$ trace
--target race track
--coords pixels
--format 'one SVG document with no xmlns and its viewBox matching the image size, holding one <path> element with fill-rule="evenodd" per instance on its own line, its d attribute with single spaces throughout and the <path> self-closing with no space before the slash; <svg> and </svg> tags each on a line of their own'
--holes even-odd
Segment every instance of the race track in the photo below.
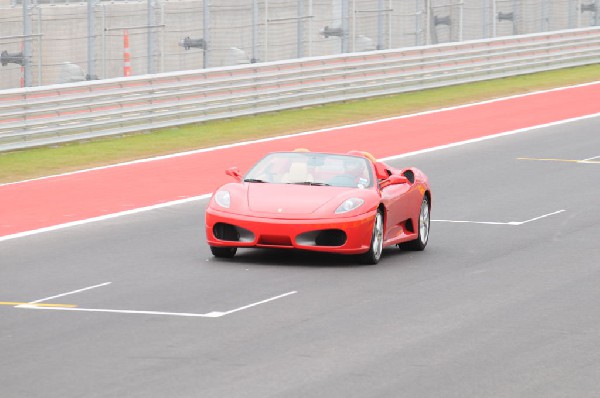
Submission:
<svg viewBox="0 0 600 398">
<path fill-rule="evenodd" d="M 206 199 L 0 242 L 0 396 L 10 398 L 33 397 L 324 397 L 597 397 L 600 390 L 600 257 L 600 116 L 389 161 L 395 167 L 414 165 L 428 173 L 433 189 L 433 219 L 430 244 L 422 254 L 388 248 L 377 266 L 358 266 L 354 258 L 285 251 L 240 250 L 234 260 L 214 260 L 204 242 L 203 217 Z"/>
<path fill-rule="evenodd" d="M 226 181 L 223 171 L 226 167 L 237 166 L 244 170 L 266 153 L 304 147 L 316 151 L 329 151 L 344 152 L 357 149 L 370 151 L 379 159 L 437 147 L 490 138 L 500 134 L 512 134 L 538 126 L 558 123 L 600 113 L 600 81 L 587 84 L 506 98 L 365 123 L 271 139 L 243 143 L 144 160 L 30 181 L 0 185 L 0 241 L 67 224 L 79 223 L 83 220 L 95 219 L 176 201 L 190 200 L 209 193 Z"/>
</svg>

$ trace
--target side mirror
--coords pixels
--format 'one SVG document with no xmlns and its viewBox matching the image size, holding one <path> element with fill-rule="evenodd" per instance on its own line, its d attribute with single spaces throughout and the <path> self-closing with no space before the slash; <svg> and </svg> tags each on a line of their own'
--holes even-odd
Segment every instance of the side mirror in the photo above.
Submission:
<svg viewBox="0 0 600 398">
<path fill-rule="evenodd" d="M 383 180 L 387 179 L 390 175 L 387 170 L 385 165 L 383 163 L 379 162 L 374 162 L 373 164 L 375 168 L 376 175 L 378 180 Z"/>
<path fill-rule="evenodd" d="M 242 175 L 237 167 L 232 167 L 227 169 L 226 168 L 225 174 L 226 172 L 226 175 L 233 177 L 236 181 L 241 182 L 242 178 Z"/>
<path fill-rule="evenodd" d="M 404 184 L 409 183 L 409 179 L 402 175 L 390 175 L 388 179 L 390 185 Z"/>
</svg>

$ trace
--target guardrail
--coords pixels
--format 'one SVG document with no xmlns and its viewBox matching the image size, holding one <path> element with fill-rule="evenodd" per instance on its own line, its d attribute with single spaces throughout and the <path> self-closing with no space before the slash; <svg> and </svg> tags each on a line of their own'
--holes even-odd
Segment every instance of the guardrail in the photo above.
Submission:
<svg viewBox="0 0 600 398">
<path fill-rule="evenodd" d="M 424 89 L 595 63 L 600 62 L 600 27 L 429 46 L 332 56 L 182 72 L 0 91 L 0 151 L 4 151 L 142 131 L 225 118 Z"/>
</svg>

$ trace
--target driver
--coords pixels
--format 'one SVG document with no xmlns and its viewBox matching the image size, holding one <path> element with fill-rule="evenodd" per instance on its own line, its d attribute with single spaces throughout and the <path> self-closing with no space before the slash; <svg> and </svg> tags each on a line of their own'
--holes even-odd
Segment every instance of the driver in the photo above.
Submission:
<svg viewBox="0 0 600 398">
<path fill-rule="evenodd" d="M 364 163 L 361 159 L 354 157 L 348 157 L 343 160 L 344 168 L 345 172 L 350 175 L 357 176 L 361 174 L 364 167 Z"/>
<path fill-rule="evenodd" d="M 348 157 L 343 160 L 344 171 L 345 175 L 351 177 L 354 183 L 359 187 L 365 187 L 368 183 L 364 159 L 356 157 Z"/>
</svg>

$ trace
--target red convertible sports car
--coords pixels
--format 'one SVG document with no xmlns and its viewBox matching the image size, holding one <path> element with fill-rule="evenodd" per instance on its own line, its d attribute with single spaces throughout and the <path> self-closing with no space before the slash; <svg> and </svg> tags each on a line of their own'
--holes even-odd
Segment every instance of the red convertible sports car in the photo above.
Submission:
<svg viewBox="0 0 600 398">
<path fill-rule="evenodd" d="M 384 247 L 394 245 L 411 250 L 423 250 L 428 243 L 430 224 L 431 193 L 426 174 L 415 168 L 397 169 L 377 160 L 367 152 L 354 151 L 344 154 L 311 152 L 306 150 L 298 150 L 291 152 L 276 152 L 266 155 L 243 176 L 236 167 L 225 171 L 237 181 L 219 187 L 212 197 L 206 212 L 206 236 L 213 255 L 217 257 L 233 257 L 239 247 L 285 248 L 358 255 L 361 263 L 376 264 L 380 258 Z"/>
</svg>

